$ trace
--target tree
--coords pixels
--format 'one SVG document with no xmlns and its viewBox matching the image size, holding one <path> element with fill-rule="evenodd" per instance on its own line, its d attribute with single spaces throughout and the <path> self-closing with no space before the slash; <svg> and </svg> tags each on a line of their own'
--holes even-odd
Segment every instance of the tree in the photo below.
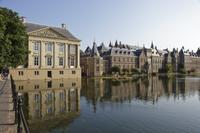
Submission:
<svg viewBox="0 0 200 133">
<path fill-rule="evenodd" d="M 115 73 L 119 72 L 117 73 L 120 73 L 120 68 L 118 66 L 114 66 L 111 68 L 111 72 Z"/>
<path fill-rule="evenodd" d="M 131 71 L 134 75 L 134 73 L 139 73 L 138 69 L 132 68 Z"/>
<path fill-rule="evenodd" d="M 28 46 L 27 35 L 25 29 L 25 27 L 20 19 L 20 18 L 17 13 L 9 9 L 0 7 L 0 70 L 4 67 L 16 67 L 20 65 L 25 65 L 27 64 Z"/>
</svg>

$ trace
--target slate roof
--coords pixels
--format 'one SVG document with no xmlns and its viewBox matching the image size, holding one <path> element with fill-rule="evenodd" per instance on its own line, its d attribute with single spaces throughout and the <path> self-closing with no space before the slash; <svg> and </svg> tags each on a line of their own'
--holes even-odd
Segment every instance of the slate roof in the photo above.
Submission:
<svg viewBox="0 0 200 133">
<path fill-rule="evenodd" d="M 85 51 L 86 56 L 87 55 L 91 55 L 91 53 L 92 49 L 88 46 Z"/>
<path fill-rule="evenodd" d="M 80 41 L 80 40 L 70 33 L 67 29 L 56 27 L 49 26 L 36 24 L 30 23 L 25 23 L 26 31 L 27 33 L 38 30 L 45 28 L 50 28 L 56 32 L 57 32 L 63 36 L 67 39 L 73 41 Z"/>
</svg>

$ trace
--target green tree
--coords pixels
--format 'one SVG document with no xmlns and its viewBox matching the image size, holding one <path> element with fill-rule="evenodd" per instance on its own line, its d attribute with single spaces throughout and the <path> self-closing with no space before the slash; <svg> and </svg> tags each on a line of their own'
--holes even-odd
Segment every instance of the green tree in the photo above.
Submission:
<svg viewBox="0 0 200 133">
<path fill-rule="evenodd" d="M 25 27 L 20 19 L 19 14 L 9 9 L 0 7 L 0 70 L 4 67 L 16 67 L 20 65 L 25 65 L 27 64 L 28 46 L 27 35 L 25 29 Z"/>
<path fill-rule="evenodd" d="M 132 68 L 131 71 L 133 74 L 138 73 L 139 73 L 138 69 Z"/>
<path fill-rule="evenodd" d="M 118 66 L 114 66 L 111 68 L 111 72 L 118 73 L 116 72 L 120 73 L 120 68 Z"/>
</svg>

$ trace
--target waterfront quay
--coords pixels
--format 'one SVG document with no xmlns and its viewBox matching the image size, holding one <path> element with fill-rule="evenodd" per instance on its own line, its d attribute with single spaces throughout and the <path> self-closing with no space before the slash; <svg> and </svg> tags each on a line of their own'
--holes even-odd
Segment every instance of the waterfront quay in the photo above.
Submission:
<svg viewBox="0 0 200 133">
<path fill-rule="evenodd" d="M 9 79 L 5 80 L 0 81 L 0 133 L 16 133 L 17 131 L 17 126 L 15 122 L 15 115 L 13 95 L 12 91 L 11 80 Z"/>
</svg>

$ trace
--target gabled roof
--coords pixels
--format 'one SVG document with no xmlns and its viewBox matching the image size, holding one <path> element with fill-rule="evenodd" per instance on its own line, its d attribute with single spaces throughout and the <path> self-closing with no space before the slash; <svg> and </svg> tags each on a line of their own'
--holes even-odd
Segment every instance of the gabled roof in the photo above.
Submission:
<svg viewBox="0 0 200 133">
<path fill-rule="evenodd" d="M 67 39 L 69 40 L 76 41 L 80 41 L 80 40 L 70 33 L 67 29 L 63 28 L 48 26 L 42 25 L 30 23 L 25 23 L 26 31 L 27 33 L 35 31 L 46 28 L 50 28 L 56 32 L 57 32 Z"/>
</svg>

